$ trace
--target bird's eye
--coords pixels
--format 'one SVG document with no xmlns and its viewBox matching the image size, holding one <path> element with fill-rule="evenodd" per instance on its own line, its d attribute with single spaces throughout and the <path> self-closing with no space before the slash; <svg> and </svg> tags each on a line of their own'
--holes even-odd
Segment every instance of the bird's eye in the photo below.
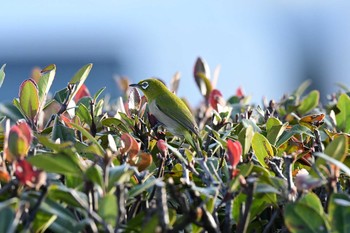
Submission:
<svg viewBox="0 0 350 233">
<path fill-rule="evenodd" d="M 146 90 L 149 86 L 148 82 L 143 82 L 141 85 L 142 89 Z"/>
</svg>

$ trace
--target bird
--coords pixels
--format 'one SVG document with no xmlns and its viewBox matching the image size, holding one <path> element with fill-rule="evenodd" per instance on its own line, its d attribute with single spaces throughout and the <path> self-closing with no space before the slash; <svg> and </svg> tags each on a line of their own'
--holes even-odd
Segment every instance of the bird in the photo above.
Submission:
<svg viewBox="0 0 350 233">
<path fill-rule="evenodd" d="M 160 123 L 164 125 L 166 129 L 176 136 L 184 137 L 187 141 L 193 145 L 192 134 L 196 135 L 197 138 L 199 134 L 198 127 L 193 116 L 191 112 L 187 106 L 182 99 L 172 92 L 159 80 L 155 78 L 150 78 L 141 81 L 136 84 L 132 84 L 128 86 L 139 88 L 141 90 L 148 100 L 148 104 L 150 113 L 154 115 Z"/>
</svg>

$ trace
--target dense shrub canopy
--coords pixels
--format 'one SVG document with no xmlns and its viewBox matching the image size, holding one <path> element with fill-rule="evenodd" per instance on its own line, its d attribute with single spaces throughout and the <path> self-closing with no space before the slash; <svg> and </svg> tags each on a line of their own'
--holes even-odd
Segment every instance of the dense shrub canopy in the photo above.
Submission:
<svg viewBox="0 0 350 233">
<path fill-rule="evenodd" d="M 172 135 L 149 110 L 148 101 L 137 89 L 129 87 L 129 80 L 123 77 L 117 82 L 124 95 L 115 101 L 103 97 L 103 88 L 92 96 L 84 84 L 93 64 L 88 64 L 80 69 L 65 88 L 51 95 L 49 91 L 56 72 L 56 65 L 50 65 L 21 84 L 18 97 L 10 104 L 1 103 L 0 108 L 0 120 L 2 124 L 0 135 L 0 202 L 0 232 L 15 232 L 25 230 L 36 232 L 175 232 L 182 230 L 194 232 L 350 232 L 349 165 L 350 101 L 349 90 L 344 87 L 337 93 L 330 95 L 327 103 L 321 104 L 319 91 L 315 90 L 305 93 L 309 85 L 308 80 L 290 95 L 286 95 L 279 101 L 264 101 L 263 106 L 255 106 L 249 103 L 249 99 L 240 88 L 229 98 L 224 98 L 209 79 L 207 64 L 200 58 L 195 62 L 194 79 L 203 98 L 202 104 L 191 109 L 200 133 L 186 139 Z M 175 75 L 168 89 L 176 93 L 181 78 Z M 0 87 L 5 77 L 5 64 L 0 70 Z"/>
</svg>

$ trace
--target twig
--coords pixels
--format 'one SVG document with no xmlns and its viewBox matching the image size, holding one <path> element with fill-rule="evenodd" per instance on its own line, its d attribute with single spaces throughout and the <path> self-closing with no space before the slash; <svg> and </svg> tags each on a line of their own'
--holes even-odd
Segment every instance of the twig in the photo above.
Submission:
<svg viewBox="0 0 350 233">
<path fill-rule="evenodd" d="M 296 193 L 295 186 L 292 179 L 292 166 L 294 159 L 291 155 L 287 155 L 283 156 L 283 157 L 285 165 L 285 169 L 288 187 L 288 198 L 290 201 L 295 200 Z"/>
<path fill-rule="evenodd" d="M 170 220 L 169 219 L 168 209 L 167 204 L 167 196 L 164 182 L 159 182 L 155 185 L 156 187 L 156 203 L 160 226 L 161 226 L 162 232 L 164 232 L 168 229 Z"/>
<path fill-rule="evenodd" d="M 273 225 L 275 220 L 280 212 L 280 210 L 278 209 L 276 209 L 270 219 L 268 223 L 264 229 L 263 233 L 266 233 L 271 232 L 270 229 Z"/>
<path fill-rule="evenodd" d="M 24 229 L 30 229 L 31 227 L 31 225 L 38 211 L 41 204 L 42 203 L 47 192 L 47 187 L 45 186 L 43 186 L 42 191 L 37 201 L 34 206 L 30 209 L 28 215 L 29 215 L 28 218 L 25 219 L 24 224 Z"/>
<path fill-rule="evenodd" d="M 252 177 L 246 179 L 246 185 L 245 189 L 247 197 L 243 214 L 242 219 L 241 217 L 237 227 L 237 233 L 243 233 L 247 232 L 250 216 L 250 209 L 253 201 L 253 197 L 256 185 L 256 178 Z"/>
</svg>

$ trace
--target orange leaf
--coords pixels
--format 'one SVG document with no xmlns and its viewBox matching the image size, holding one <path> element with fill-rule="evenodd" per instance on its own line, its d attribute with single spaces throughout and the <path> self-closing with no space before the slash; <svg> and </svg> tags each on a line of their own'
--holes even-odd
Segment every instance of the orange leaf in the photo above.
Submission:
<svg viewBox="0 0 350 233">
<path fill-rule="evenodd" d="M 152 155 L 148 153 L 142 152 L 135 158 L 135 162 L 134 160 L 132 160 L 128 163 L 133 166 L 136 166 L 140 172 L 144 170 L 152 164 L 153 160 Z"/>
<path fill-rule="evenodd" d="M 123 140 L 124 146 L 125 147 L 121 148 L 121 153 L 123 154 L 128 153 L 131 160 L 137 155 L 140 149 L 140 147 L 136 140 L 129 134 L 128 133 L 124 133 L 121 137 L 122 142 Z"/>
</svg>

